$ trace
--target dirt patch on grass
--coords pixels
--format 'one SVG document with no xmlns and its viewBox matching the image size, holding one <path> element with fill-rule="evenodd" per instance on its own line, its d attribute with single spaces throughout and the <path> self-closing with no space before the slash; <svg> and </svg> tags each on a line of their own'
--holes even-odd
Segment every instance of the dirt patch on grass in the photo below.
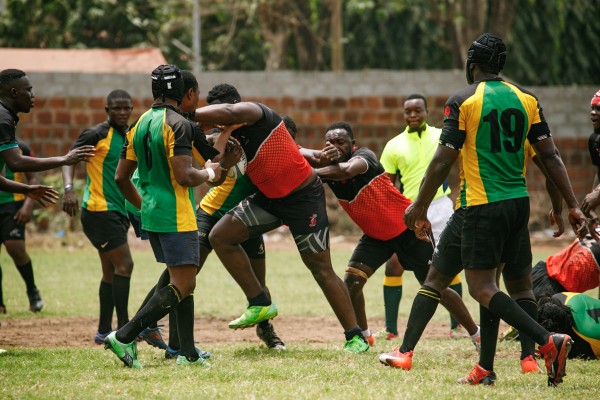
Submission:
<svg viewBox="0 0 600 400">
<path fill-rule="evenodd" d="M 45 317 L 43 315 L 32 318 L 16 319 L 6 318 L 1 321 L 0 332 L 0 348 L 17 347 L 95 347 L 93 340 L 97 327 L 97 317 Z M 274 321 L 276 332 L 286 344 L 301 343 L 341 343 L 343 339 L 343 330 L 335 317 L 307 317 L 279 316 Z M 200 342 L 200 346 L 223 343 L 236 343 L 261 344 L 256 336 L 254 328 L 234 331 L 228 328 L 229 319 L 212 317 L 198 317 L 195 323 L 195 340 Z M 545 235 L 532 235 L 532 245 L 539 251 L 557 252 L 574 240 L 568 235 L 560 239 L 553 239 Z M 268 249 L 293 249 L 295 246 L 285 226 L 265 236 Z M 78 247 L 89 244 L 73 237 L 57 240 L 45 235 L 35 235 L 32 239 L 36 245 L 50 248 L 71 246 Z M 448 338 L 449 327 L 447 323 L 439 323 L 431 322 L 424 333 L 424 338 L 439 339 Z M 332 236 L 331 241 L 332 246 L 338 248 L 353 249 L 359 237 L 339 236 Z M 380 340 L 376 343 L 376 347 L 384 349 L 399 345 L 399 338 L 391 341 Z M 132 247 L 149 249 L 149 243 L 131 237 L 129 242 Z M 371 318 L 369 322 L 372 330 L 379 330 L 385 325 L 383 319 Z M 398 323 L 401 337 L 406 324 L 406 318 L 401 318 Z M 168 334 L 168 317 L 161 322 L 165 325 L 164 334 L 166 340 Z M 501 325 L 501 331 L 505 329 L 507 325 Z M 479 316 L 474 316 L 477 321 Z"/>
<path fill-rule="evenodd" d="M 0 348 L 19 347 L 33 348 L 48 347 L 97 347 L 93 340 L 97 325 L 97 319 L 93 317 L 77 317 L 65 318 L 38 317 L 23 319 L 14 319 L 8 318 L 3 320 L 0 329 Z M 278 334 L 286 344 L 291 345 L 300 343 L 323 344 L 337 343 L 341 345 L 344 339 L 342 329 L 335 317 L 308 317 L 280 316 L 273 320 L 273 324 Z M 228 328 L 229 319 L 212 317 L 200 317 L 195 320 L 195 340 L 209 349 L 211 344 L 245 343 L 258 345 L 262 343 L 256 336 L 254 328 L 242 330 L 233 330 Z M 448 325 L 441 323 L 431 323 L 424 334 L 424 338 L 435 338 L 439 339 L 448 338 Z M 399 338 L 391 341 L 380 340 L 375 346 L 382 349 L 392 348 L 399 345 Z M 380 319 L 371 319 L 372 329 L 378 329 L 384 326 L 384 321 Z M 168 318 L 164 318 L 164 336 L 166 341 L 168 335 Z M 407 320 L 402 317 L 399 321 L 401 337 Z"/>
</svg>

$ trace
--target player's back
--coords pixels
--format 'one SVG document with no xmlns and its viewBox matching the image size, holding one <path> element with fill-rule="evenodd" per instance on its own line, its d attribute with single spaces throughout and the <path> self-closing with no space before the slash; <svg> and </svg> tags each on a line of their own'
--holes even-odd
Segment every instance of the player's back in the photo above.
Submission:
<svg viewBox="0 0 600 400">
<path fill-rule="evenodd" d="M 448 101 L 445 113 L 445 119 L 454 119 L 457 131 L 463 131 L 465 135 L 461 153 L 462 166 L 464 170 L 464 182 L 466 186 L 466 205 L 475 205 L 528 196 L 523 172 L 526 160 L 525 141 L 531 125 L 541 121 L 537 99 L 531 94 L 499 78 L 474 84 L 457 93 Z"/>
</svg>

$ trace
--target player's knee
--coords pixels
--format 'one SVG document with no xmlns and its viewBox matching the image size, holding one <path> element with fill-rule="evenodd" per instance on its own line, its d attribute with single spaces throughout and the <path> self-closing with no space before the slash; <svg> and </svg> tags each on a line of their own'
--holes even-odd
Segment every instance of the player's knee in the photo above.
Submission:
<svg viewBox="0 0 600 400">
<path fill-rule="evenodd" d="M 115 274 L 123 276 L 131 276 L 133 270 L 133 266 L 134 266 L 133 262 L 130 258 L 129 260 L 125 260 L 121 263 L 115 266 Z"/>
<path fill-rule="evenodd" d="M 196 285 L 196 281 L 194 280 L 178 280 L 174 282 L 171 282 L 179 291 L 182 297 L 183 298 L 184 298 L 194 292 Z"/>
<path fill-rule="evenodd" d="M 358 268 L 353 267 L 349 266 L 346 271 L 346 276 L 345 274 L 344 282 L 346 285 L 350 294 L 352 295 L 362 291 L 362 289 L 368 278 L 367 273 Z"/>
<path fill-rule="evenodd" d="M 385 275 L 388 276 L 395 276 L 399 277 L 403 275 L 404 270 L 402 266 L 399 261 L 395 258 L 392 258 L 386 262 L 385 267 Z"/>
</svg>

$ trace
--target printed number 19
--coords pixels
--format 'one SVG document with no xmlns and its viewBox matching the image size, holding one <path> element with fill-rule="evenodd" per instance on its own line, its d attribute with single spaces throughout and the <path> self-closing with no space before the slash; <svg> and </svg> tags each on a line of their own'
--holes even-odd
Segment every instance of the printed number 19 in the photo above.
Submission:
<svg viewBox="0 0 600 400">
<path fill-rule="evenodd" d="M 525 118 L 523 112 L 514 108 L 509 108 L 501 112 L 500 118 L 498 118 L 498 109 L 492 109 L 488 114 L 483 117 L 483 121 L 490 124 L 491 144 L 491 153 L 502 152 L 502 144 L 507 152 L 514 153 L 518 152 L 521 148 L 525 131 Z M 513 138 L 515 141 L 505 140 L 501 141 L 501 132 L 508 138 Z"/>
</svg>

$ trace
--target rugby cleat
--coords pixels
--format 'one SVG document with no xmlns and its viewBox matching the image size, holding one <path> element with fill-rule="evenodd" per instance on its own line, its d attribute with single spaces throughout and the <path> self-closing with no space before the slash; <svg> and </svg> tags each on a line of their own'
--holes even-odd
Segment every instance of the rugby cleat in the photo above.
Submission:
<svg viewBox="0 0 600 400">
<path fill-rule="evenodd" d="M 395 368 L 399 368 L 405 370 L 411 370 L 412 366 L 413 350 L 403 353 L 398 347 L 390 352 L 386 353 L 382 353 L 379 357 L 379 361 L 383 364 Z"/>
<path fill-rule="evenodd" d="M 563 378 L 566 374 L 566 363 L 567 357 L 573 343 L 573 341 L 570 336 L 565 334 L 554 333 L 549 336 L 548 343 L 539 347 L 540 354 L 544 359 L 547 371 L 548 379 L 548 386 L 556 386 L 563 381 Z"/>
<path fill-rule="evenodd" d="M 468 384 L 475 385 L 479 384 L 489 386 L 494 386 L 496 381 L 496 375 L 493 371 L 489 371 L 483 368 L 478 364 L 464 377 L 457 380 L 457 383 L 464 384 Z"/>
<path fill-rule="evenodd" d="M 249 306 L 243 314 L 238 318 L 232 321 L 228 324 L 229 328 L 234 329 L 243 329 L 254 326 L 260 322 L 274 318 L 278 315 L 278 311 L 276 306 L 273 302 L 271 305 L 265 306 Z"/>
</svg>

